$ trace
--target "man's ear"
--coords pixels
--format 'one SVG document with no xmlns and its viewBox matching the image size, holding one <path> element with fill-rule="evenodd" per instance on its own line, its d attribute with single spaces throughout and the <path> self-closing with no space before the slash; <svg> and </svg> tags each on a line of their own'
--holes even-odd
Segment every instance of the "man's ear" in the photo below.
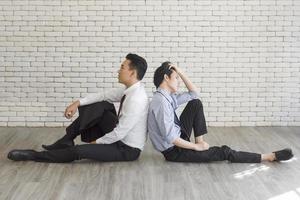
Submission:
<svg viewBox="0 0 300 200">
<path fill-rule="evenodd" d="M 137 77 L 137 71 L 135 70 L 131 70 L 131 76 L 138 78 Z"/>
<path fill-rule="evenodd" d="M 170 79 L 167 74 L 164 74 L 164 80 L 168 81 Z"/>
</svg>

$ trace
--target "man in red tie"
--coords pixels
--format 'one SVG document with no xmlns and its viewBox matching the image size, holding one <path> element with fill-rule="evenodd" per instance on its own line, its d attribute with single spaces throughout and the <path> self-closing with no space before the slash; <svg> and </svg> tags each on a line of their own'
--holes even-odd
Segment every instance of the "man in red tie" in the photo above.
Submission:
<svg viewBox="0 0 300 200">
<path fill-rule="evenodd" d="M 13 150 L 8 154 L 8 158 L 15 161 L 21 161 L 30 160 L 40 162 L 71 162 L 75 160 L 86 159 L 91 159 L 104 162 L 109 161 L 132 161 L 137 159 L 143 149 L 146 140 L 148 103 L 148 98 L 143 85 L 141 81 L 147 69 L 147 64 L 145 59 L 135 54 L 128 54 L 122 63 L 118 73 L 118 81 L 126 87 L 106 90 L 102 93 L 92 94 L 76 101 L 67 107 L 64 114 L 67 119 L 72 118 L 78 109 L 79 113 L 78 117 L 71 125 L 66 128 L 66 134 L 54 143 L 50 145 L 41 145 L 46 151 L 39 152 L 34 150 Z M 81 140 L 90 144 L 74 145 L 74 139 L 81 134 Z M 115 109 L 113 102 L 121 102 L 117 113 Z"/>
</svg>

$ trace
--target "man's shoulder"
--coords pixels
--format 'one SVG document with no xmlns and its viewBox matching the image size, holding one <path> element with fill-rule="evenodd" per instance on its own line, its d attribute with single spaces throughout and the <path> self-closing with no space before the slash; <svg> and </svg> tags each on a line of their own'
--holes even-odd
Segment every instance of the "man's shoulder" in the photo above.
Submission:
<svg viewBox="0 0 300 200">
<path fill-rule="evenodd" d="M 149 102 L 149 101 L 146 91 L 137 91 L 133 92 L 130 96 L 128 96 L 129 101 L 130 99 L 130 104 L 132 104 L 138 106 L 148 106 Z"/>
<path fill-rule="evenodd" d="M 134 91 L 133 91 L 131 96 L 132 96 L 137 99 L 148 99 L 148 96 L 144 87 L 140 86 L 142 87 L 140 87 Z"/>
<path fill-rule="evenodd" d="M 126 88 L 124 87 L 114 87 L 112 88 L 104 88 L 103 91 L 107 93 L 117 93 L 115 94 L 120 93 L 124 93 L 124 92 Z"/>
<path fill-rule="evenodd" d="M 157 93 L 156 92 L 153 96 L 152 101 L 151 99 L 150 106 L 148 107 L 158 109 L 161 107 L 165 107 L 168 106 L 169 102 L 161 95 L 160 95 Z"/>
</svg>

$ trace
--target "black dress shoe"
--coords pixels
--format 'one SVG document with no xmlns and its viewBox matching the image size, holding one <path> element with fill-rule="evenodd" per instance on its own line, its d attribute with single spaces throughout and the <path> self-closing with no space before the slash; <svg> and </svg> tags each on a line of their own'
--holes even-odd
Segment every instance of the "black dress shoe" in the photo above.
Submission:
<svg viewBox="0 0 300 200">
<path fill-rule="evenodd" d="M 274 154 L 275 152 L 275 161 L 282 161 L 291 159 L 293 156 L 292 150 L 289 148 L 285 148 L 285 149 L 273 152 Z"/>
<path fill-rule="evenodd" d="M 63 149 L 66 148 L 73 146 L 74 146 L 74 141 L 72 140 L 66 140 L 68 141 L 64 140 L 61 139 L 59 140 L 53 144 L 51 145 L 42 145 L 43 148 L 47 150 Z"/>
<path fill-rule="evenodd" d="M 31 160 L 35 160 L 35 155 L 36 151 L 32 150 L 13 150 L 9 152 L 7 156 L 8 159 L 16 161 L 22 161 Z"/>
</svg>

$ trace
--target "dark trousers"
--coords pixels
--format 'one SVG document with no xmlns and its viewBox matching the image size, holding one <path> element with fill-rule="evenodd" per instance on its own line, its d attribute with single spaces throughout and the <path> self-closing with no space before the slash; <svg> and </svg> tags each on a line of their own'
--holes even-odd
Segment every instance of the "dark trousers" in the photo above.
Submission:
<svg viewBox="0 0 300 200">
<path fill-rule="evenodd" d="M 66 129 L 66 134 L 64 138 L 71 140 L 75 139 L 79 135 L 81 136 L 81 140 L 88 143 L 97 139 L 103 136 L 107 133 L 113 130 L 118 122 L 118 119 L 114 105 L 106 101 L 96 103 L 79 107 L 79 114 L 78 118 L 69 125 Z"/>
<path fill-rule="evenodd" d="M 38 152 L 35 155 L 35 161 L 40 162 L 49 162 L 60 163 L 71 162 L 75 160 L 86 159 L 91 159 L 104 162 L 111 161 L 131 161 L 135 160 L 139 157 L 140 153 L 140 149 L 131 147 L 127 145 L 120 141 L 110 144 L 91 144 L 77 145 L 63 149 L 54 150 Z M 79 107 L 79 116 L 71 125 L 66 128 L 66 134 L 62 139 L 73 140 L 76 136 L 81 135 L 82 141 L 86 142 L 90 142 L 95 140 L 101 137 L 115 128 L 118 122 L 118 119 L 115 110 L 114 105 L 104 101 L 93 104 L 85 106 Z"/>
<path fill-rule="evenodd" d="M 63 149 L 52 150 L 48 151 L 36 152 L 34 157 L 35 157 L 34 161 L 39 162 L 63 163 L 71 162 L 76 160 L 85 159 L 90 159 L 99 161 L 103 162 L 120 161 L 133 161 L 139 158 L 140 153 L 140 149 L 131 147 L 125 144 L 120 141 L 110 144 L 89 144 L 77 145 Z"/>
<path fill-rule="evenodd" d="M 166 160 L 176 162 L 199 162 L 222 161 L 227 160 L 231 162 L 240 163 L 257 163 L 261 162 L 261 155 L 256 153 L 237 151 L 233 150 L 229 147 L 225 145 L 220 147 L 216 146 L 211 147 L 207 150 L 203 151 L 197 151 L 189 149 L 186 149 L 175 146 L 168 149 L 162 152 Z M 192 129 L 194 129 L 195 138 L 196 137 L 207 133 L 205 120 L 202 103 L 199 99 L 195 99 L 188 102 L 180 117 L 181 127 L 181 138 L 190 141 Z"/>
</svg>

